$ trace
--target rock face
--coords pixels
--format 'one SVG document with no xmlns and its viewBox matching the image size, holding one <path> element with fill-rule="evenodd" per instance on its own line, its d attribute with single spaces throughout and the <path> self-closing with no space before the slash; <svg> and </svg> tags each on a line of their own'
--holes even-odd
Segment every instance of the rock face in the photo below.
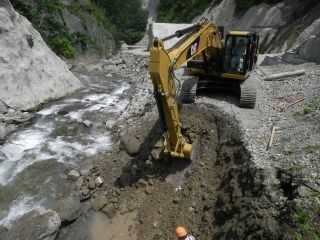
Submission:
<svg viewBox="0 0 320 240">
<path fill-rule="evenodd" d="M 236 11 L 236 6 L 234 0 L 224 0 L 218 4 L 213 4 L 200 16 L 193 20 L 194 23 L 204 17 L 219 26 L 225 26 L 225 32 L 232 30 L 242 30 L 256 32 L 260 35 L 260 53 L 271 53 L 284 52 L 297 44 L 299 45 L 311 35 L 315 35 L 320 32 L 318 20 L 320 12 L 320 5 L 317 1 L 309 0 L 305 1 L 291 0 L 282 1 L 276 4 L 268 4 L 264 3 L 252 7 L 248 10 L 244 12 Z"/>
<path fill-rule="evenodd" d="M 61 224 L 59 216 L 56 212 L 50 210 L 46 210 L 43 208 L 34 209 L 34 210 L 22 216 L 12 227 L 5 235 L 3 239 L 10 240 L 24 239 L 45 240 L 54 240 Z"/>
<path fill-rule="evenodd" d="M 66 64 L 50 50 L 43 40 L 38 32 L 34 29 L 29 21 L 24 17 L 18 14 L 12 7 L 8 0 L 3 0 L 0 4 L 0 31 L 1 35 L 0 42 L 0 100 L 10 107 L 13 108 L 27 109 L 36 105 L 47 99 L 52 98 L 60 97 L 66 94 L 74 91 L 82 87 L 81 83 L 69 70 Z"/>
<path fill-rule="evenodd" d="M 76 219 L 80 216 L 82 212 L 81 209 L 81 205 L 79 199 L 73 196 L 69 196 L 69 197 L 63 199 L 57 202 L 54 207 L 53 210 L 57 212 L 58 213 L 61 220 L 61 222 L 68 222 L 72 221 Z"/>
</svg>

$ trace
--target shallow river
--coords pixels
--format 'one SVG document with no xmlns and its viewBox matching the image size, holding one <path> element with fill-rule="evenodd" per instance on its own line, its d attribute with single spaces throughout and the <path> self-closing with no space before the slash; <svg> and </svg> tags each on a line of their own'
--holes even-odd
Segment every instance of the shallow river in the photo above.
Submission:
<svg viewBox="0 0 320 240">
<path fill-rule="evenodd" d="M 89 86 L 67 97 L 47 104 L 37 112 L 32 122 L 20 126 L 18 130 L 10 136 L 10 140 L 0 147 L 0 226 L 9 228 L 13 221 L 25 213 L 39 206 L 49 208 L 62 196 L 70 195 L 72 181 L 66 179 L 71 169 L 81 170 L 88 167 L 99 154 L 107 149 L 113 144 L 111 136 L 105 125 L 106 120 L 117 118 L 129 101 L 124 92 L 130 88 L 127 79 L 107 78 L 103 76 L 90 76 L 90 82 Z M 89 126 L 84 125 L 88 120 Z"/>
</svg>

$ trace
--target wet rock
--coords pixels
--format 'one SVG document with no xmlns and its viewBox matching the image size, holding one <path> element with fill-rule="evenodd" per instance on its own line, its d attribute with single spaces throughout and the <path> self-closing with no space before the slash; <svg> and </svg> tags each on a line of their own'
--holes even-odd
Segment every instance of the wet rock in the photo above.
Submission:
<svg viewBox="0 0 320 240">
<path fill-rule="evenodd" d="M 83 177 L 79 177 L 76 182 L 75 189 L 76 191 L 80 191 L 81 188 L 84 182 L 84 177 L 82 176 Z"/>
<path fill-rule="evenodd" d="M 149 195 L 153 194 L 154 190 L 154 187 L 148 186 L 150 187 L 146 187 L 145 191 L 147 195 Z"/>
<path fill-rule="evenodd" d="M 102 176 L 101 178 L 100 176 L 96 178 L 95 182 L 95 186 L 99 186 L 98 187 L 103 184 L 103 181 L 104 183 Z"/>
<path fill-rule="evenodd" d="M 58 232 L 61 222 L 58 214 L 51 210 L 46 210 L 41 207 L 31 211 L 31 212 L 27 213 L 20 218 L 11 228 L 5 235 L 3 239 L 9 240 L 26 239 L 33 239 L 38 240 L 42 239 L 49 240 L 54 240 Z"/>
<path fill-rule="evenodd" d="M 63 222 L 68 222 L 72 221 L 76 219 L 82 214 L 80 201 L 77 197 L 73 196 L 69 196 L 60 200 L 54 205 L 53 210 L 57 212 L 59 215 L 62 223 Z"/>
<path fill-rule="evenodd" d="M 123 172 L 121 175 L 120 180 L 121 185 L 124 187 L 130 186 L 131 182 L 131 173 L 127 172 Z"/>
<path fill-rule="evenodd" d="M 114 204 L 110 203 L 108 204 L 104 207 L 103 207 L 101 211 L 107 214 L 107 216 L 111 219 L 115 216 L 116 212 L 116 208 L 115 208 Z"/>
<path fill-rule="evenodd" d="M 104 195 L 100 195 L 96 196 L 93 200 L 93 209 L 97 211 L 101 210 L 108 202 L 108 200 L 106 196 Z"/>
<path fill-rule="evenodd" d="M 129 135 L 125 135 L 121 137 L 120 144 L 122 149 L 126 151 L 126 152 L 129 156 L 133 157 L 139 154 L 140 147 L 140 143 L 139 142 L 136 138 Z"/>
<path fill-rule="evenodd" d="M 105 76 L 108 78 L 112 78 L 112 73 L 111 75 L 110 73 Z"/>
<path fill-rule="evenodd" d="M 68 175 L 68 179 L 75 181 L 80 177 L 80 174 L 75 170 L 71 170 Z"/>
<path fill-rule="evenodd" d="M 91 121 L 87 120 L 83 121 L 83 123 L 86 127 L 90 127 L 92 125 Z"/>
<path fill-rule="evenodd" d="M 72 135 L 74 133 L 75 127 L 67 127 L 65 130 L 66 134 L 68 135 Z"/>
<path fill-rule="evenodd" d="M 140 188 L 144 188 L 148 186 L 148 182 L 142 179 L 139 179 L 137 183 L 136 184 L 137 187 Z"/>
</svg>

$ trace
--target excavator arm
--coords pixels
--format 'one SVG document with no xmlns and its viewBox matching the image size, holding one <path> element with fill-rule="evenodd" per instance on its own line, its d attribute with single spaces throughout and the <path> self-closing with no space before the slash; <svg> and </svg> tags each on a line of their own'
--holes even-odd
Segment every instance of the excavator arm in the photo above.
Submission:
<svg viewBox="0 0 320 240">
<path fill-rule="evenodd" d="M 187 62 L 192 59 L 201 58 L 206 58 L 206 54 L 210 58 L 215 57 L 219 62 L 219 52 L 222 48 L 221 39 L 218 27 L 210 22 L 202 22 L 188 28 L 176 31 L 176 33 L 162 39 L 155 38 L 150 49 L 150 65 L 149 70 L 153 85 L 154 91 L 154 96 L 156 100 L 160 119 L 161 128 L 166 133 L 166 137 L 164 145 L 164 153 L 174 157 L 185 158 L 190 159 L 193 152 L 195 143 L 191 144 L 187 143 L 181 132 L 182 127 L 178 107 L 177 99 L 181 85 L 179 81 L 174 74 L 174 70 L 178 69 Z M 165 41 L 174 37 L 183 37 L 182 39 L 169 49 L 165 49 L 164 44 Z M 175 79 L 179 82 L 178 88 Z"/>
</svg>

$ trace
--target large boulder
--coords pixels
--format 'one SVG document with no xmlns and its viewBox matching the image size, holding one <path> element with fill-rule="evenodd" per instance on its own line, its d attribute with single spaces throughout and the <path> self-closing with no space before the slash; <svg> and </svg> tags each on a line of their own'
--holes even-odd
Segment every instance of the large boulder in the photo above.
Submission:
<svg viewBox="0 0 320 240">
<path fill-rule="evenodd" d="M 81 82 L 70 72 L 67 65 L 54 53 L 50 49 L 44 41 L 39 33 L 33 28 L 31 23 L 24 17 L 18 14 L 12 7 L 8 0 L 3 0 L 0 4 L 0 32 L 1 36 L 0 41 L 0 100 L 8 106 L 12 108 L 28 109 L 50 98 L 56 98 L 75 91 L 83 86 Z"/>
<path fill-rule="evenodd" d="M 4 239 L 9 240 L 25 239 L 42 240 L 54 240 L 58 232 L 61 222 L 58 214 L 51 210 L 46 210 L 41 207 L 36 209 L 35 209 L 28 213 L 24 215 L 16 222 L 14 224 L 6 234 L 5 233 Z"/>
<path fill-rule="evenodd" d="M 140 142 L 134 137 L 130 135 L 126 134 L 127 135 L 122 136 L 120 141 L 121 147 L 129 156 L 133 157 L 139 154 L 140 148 Z"/>
<path fill-rule="evenodd" d="M 69 222 L 74 220 L 78 218 L 82 213 L 80 201 L 79 199 L 73 196 L 69 196 L 60 200 L 54 205 L 53 210 L 57 212 L 61 220 L 61 222 Z"/>
</svg>

